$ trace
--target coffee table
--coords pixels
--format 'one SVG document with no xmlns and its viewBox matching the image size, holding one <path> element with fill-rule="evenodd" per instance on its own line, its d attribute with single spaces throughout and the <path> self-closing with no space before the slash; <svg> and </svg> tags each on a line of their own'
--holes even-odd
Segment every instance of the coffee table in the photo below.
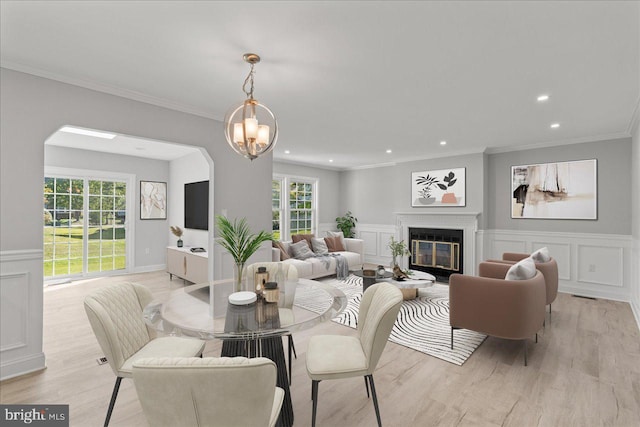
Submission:
<svg viewBox="0 0 640 427">
<path fill-rule="evenodd" d="M 353 274 L 359 277 L 363 278 L 363 293 L 370 286 L 376 283 L 385 279 L 393 278 L 393 273 L 385 269 L 385 274 L 383 275 L 378 274 L 377 271 L 372 269 L 373 270 L 358 270 L 352 271 L 352 275 Z M 371 273 L 373 274 L 366 274 Z"/>
<path fill-rule="evenodd" d="M 414 299 L 418 296 L 422 296 L 420 291 L 425 288 L 432 286 L 436 279 L 433 275 L 425 272 L 414 270 L 409 270 L 410 272 L 409 278 L 401 281 L 394 280 L 393 278 L 383 279 L 379 279 L 387 282 L 392 283 L 402 291 L 404 300 L 410 300 Z"/>
</svg>

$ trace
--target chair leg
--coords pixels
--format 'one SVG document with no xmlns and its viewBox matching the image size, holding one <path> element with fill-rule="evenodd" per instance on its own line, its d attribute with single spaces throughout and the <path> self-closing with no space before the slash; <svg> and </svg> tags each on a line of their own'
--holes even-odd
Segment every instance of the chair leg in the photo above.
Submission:
<svg viewBox="0 0 640 427">
<path fill-rule="evenodd" d="M 551 311 L 552 305 L 550 302 L 549 307 L 549 319 L 551 324 L 551 317 L 552 309 Z"/>
<path fill-rule="evenodd" d="M 316 380 L 312 380 L 312 427 L 315 427 L 316 415 L 317 410 L 318 394 L 318 386 L 320 381 Z"/>
<path fill-rule="evenodd" d="M 535 337 L 535 343 L 538 343 L 538 335 L 536 332 Z"/>
<path fill-rule="evenodd" d="M 379 427 L 381 427 L 381 420 L 378 402 L 373 378 L 372 374 L 367 376 L 366 375 L 365 379 L 368 378 L 370 383 L 372 398 L 373 396 L 374 407 L 375 409 L 378 426 Z"/>
<path fill-rule="evenodd" d="M 289 385 L 293 384 L 292 383 L 292 339 L 291 335 L 288 335 L 288 353 L 289 373 Z"/>
<path fill-rule="evenodd" d="M 118 393 L 121 382 L 123 378 L 121 377 L 117 377 L 116 380 L 112 394 L 108 410 L 104 424 L 104 427 L 108 427 L 109 423 L 115 403 Z"/>
<path fill-rule="evenodd" d="M 527 339 L 523 340 L 524 350 L 524 366 L 527 366 Z"/>
<path fill-rule="evenodd" d="M 297 359 L 297 355 L 295 347 L 294 342 L 292 335 L 288 335 L 288 342 L 289 346 L 293 352 L 295 358 Z"/>
<path fill-rule="evenodd" d="M 451 329 L 451 333 L 450 348 L 453 349 L 453 332 L 454 328 L 452 326 Z"/>
<path fill-rule="evenodd" d="M 366 376 L 364 377 L 366 390 L 367 394 L 367 398 L 370 398 L 369 388 L 369 384 Z"/>
</svg>

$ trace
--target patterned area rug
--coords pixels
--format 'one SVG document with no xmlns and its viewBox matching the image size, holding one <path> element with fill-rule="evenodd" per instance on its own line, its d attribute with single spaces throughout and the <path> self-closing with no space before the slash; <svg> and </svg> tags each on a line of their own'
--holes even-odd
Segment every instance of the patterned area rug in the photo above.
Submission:
<svg viewBox="0 0 640 427">
<path fill-rule="evenodd" d="M 454 332 L 454 349 L 450 349 L 449 299 L 448 286 L 435 284 L 427 289 L 426 296 L 419 297 L 414 300 L 404 301 L 389 339 L 390 341 L 443 360 L 461 366 L 484 340 L 487 336 L 470 330 L 461 329 Z M 345 311 L 332 321 L 352 328 L 356 328 L 360 303 L 362 295 L 362 279 L 351 274 L 346 280 L 327 279 L 321 281 L 332 285 L 344 292 L 348 301 Z M 323 311 L 322 305 L 310 301 L 296 300 L 296 305 L 312 311 Z"/>
</svg>

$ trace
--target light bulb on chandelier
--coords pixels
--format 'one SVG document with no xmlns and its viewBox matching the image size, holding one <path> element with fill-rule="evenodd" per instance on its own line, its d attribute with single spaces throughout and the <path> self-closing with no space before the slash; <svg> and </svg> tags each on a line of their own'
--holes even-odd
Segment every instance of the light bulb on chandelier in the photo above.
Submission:
<svg viewBox="0 0 640 427">
<path fill-rule="evenodd" d="M 277 142 L 278 132 L 278 126 L 276 118 L 269 108 L 259 102 L 253 97 L 254 85 L 254 65 L 260 61 L 260 57 L 256 54 L 248 53 L 243 56 L 245 62 L 250 64 L 250 71 L 244 82 L 242 90 L 248 97 L 242 104 L 232 107 L 224 118 L 225 136 L 228 143 L 235 152 L 251 160 L 272 150 Z M 246 85 L 250 85 L 248 91 Z"/>
</svg>

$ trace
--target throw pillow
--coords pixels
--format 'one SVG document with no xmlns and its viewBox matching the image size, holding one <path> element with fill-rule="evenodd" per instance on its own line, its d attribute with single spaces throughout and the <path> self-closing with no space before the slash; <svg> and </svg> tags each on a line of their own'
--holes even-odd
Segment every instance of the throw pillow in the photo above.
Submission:
<svg viewBox="0 0 640 427">
<path fill-rule="evenodd" d="M 327 231 L 327 236 L 330 237 L 339 237 L 341 243 L 343 247 L 347 247 L 346 246 L 344 239 L 344 234 L 342 231 L 338 232 L 331 231 Z"/>
<path fill-rule="evenodd" d="M 294 258 L 299 259 L 305 259 L 313 256 L 314 254 L 308 244 L 304 239 L 296 243 L 293 243 L 290 247 L 293 254 Z"/>
<path fill-rule="evenodd" d="M 312 243 L 312 248 L 314 253 L 318 255 L 322 255 L 330 253 L 324 239 L 320 238 L 313 238 L 311 239 Z"/>
<path fill-rule="evenodd" d="M 325 237 L 324 239 L 327 246 L 329 252 L 337 252 L 344 251 L 346 250 L 344 246 L 340 240 L 339 236 L 335 236 L 337 237 Z"/>
<path fill-rule="evenodd" d="M 528 257 L 511 266 L 507 272 L 504 280 L 526 280 L 535 277 L 536 273 L 536 267 L 532 257 Z"/>
<path fill-rule="evenodd" d="M 280 261 L 283 261 L 287 259 L 291 259 L 283 243 L 279 241 L 274 241 L 273 240 L 272 245 L 274 248 L 278 248 L 280 251 Z"/>
<path fill-rule="evenodd" d="M 531 258 L 537 263 L 542 263 L 549 262 L 551 259 L 548 248 L 544 247 L 537 250 L 531 254 Z"/>
<path fill-rule="evenodd" d="M 310 248 L 312 247 L 312 243 L 311 239 L 315 237 L 314 234 L 297 234 L 291 236 L 293 241 L 291 242 L 296 243 L 302 240 L 305 240 Z"/>
</svg>

